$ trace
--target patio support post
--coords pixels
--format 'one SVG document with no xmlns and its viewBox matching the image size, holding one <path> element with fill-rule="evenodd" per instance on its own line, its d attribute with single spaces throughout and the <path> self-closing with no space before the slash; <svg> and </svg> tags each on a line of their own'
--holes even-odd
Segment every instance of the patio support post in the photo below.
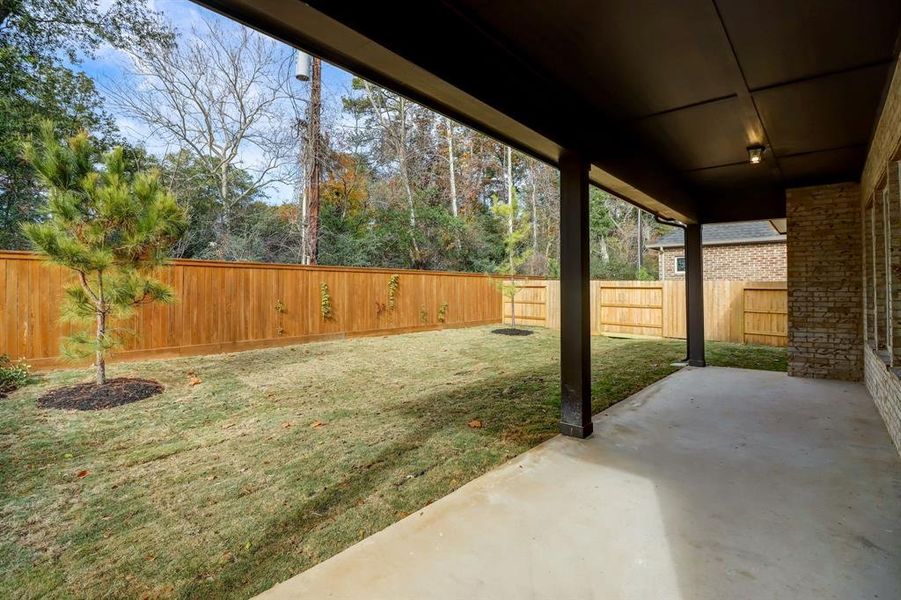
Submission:
<svg viewBox="0 0 901 600">
<path fill-rule="evenodd" d="M 589 238 L 589 163 L 579 152 L 563 151 L 560 160 L 560 255 L 561 367 L 561 415 L 560 430 L 563 435 L 586 439 L 592 432 L 591 407 Z"/>
<path fill-rule="evenodd" d="M 689 366 L 700 367 L 705 366 L 704 329 L 703 271 L 702 248 L 702 224 L 688 224 L 685 228 L 685 263 L 686 305 L 687 357 Z"/>
</svg>

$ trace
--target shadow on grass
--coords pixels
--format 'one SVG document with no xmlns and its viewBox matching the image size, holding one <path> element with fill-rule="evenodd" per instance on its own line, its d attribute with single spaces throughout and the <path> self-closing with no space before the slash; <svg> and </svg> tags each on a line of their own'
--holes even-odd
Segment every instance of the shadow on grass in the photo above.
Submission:
<svg viewBox="0 0 901 600">
<path fill-rule="evenodd" d="M 389 408 L 385 420 L 407 423 L 401 437 L 384 447 L 364 464 L 354 466 L 339 483 L 288 509 L 259 535 L 263 543 L 240 555 L 212 575 L 212 580 L 198 580 L 180 591 L 185 595 L 200 597 L 245 596 L 260 592 L 361 540 L 358 528 L 349 526 L 357 519 L 368 526 L 366 536 L 387 526 L 402 516 L 368 508 L 365 501 L 374 495 L 408 495 L 406 504 L 417 502 L 415 508 L 429 504 L 499 464 L 557 434 L 560 400 L 558 364 L 552 363 L 535 370 L 494 377 L 479 382 L 417 397 Z M 593 355 L 593 412 L 599 412 L 677 369 L 668 366 L 679 352 L 678 345 L 668 345 L 626 342 L 605 345 Z M 332 544 L 319 556 L 304 555 L 302 549 L 305 537 L 322 528 L 334 528 Z M 403 469 L 430 478 L 427 488 L 415 491 L 398 490 L 397 471 Z M 436 468 L 459 458 L 462 475 Z M 342 522 L 342 516 L 363 506 L 363 518 L 351 516 Z M 468 423 L 476 418 L 481 426 L 473 429 Z M 463 454 L 473 459 L 468 463 L 461 458 Z M 435 453 L 423 457 L 422 452 Z M 429 466 L 422 470 L 424 460 Z"/>
<path fill-rule="evenodd" d="M 505 447 L 509 446 L 511 456 L 555 434 L 558 397 L 537 398 L 556 387 L 556 381 L 539 375 L 530 375 L 524 382 L 522 377 L 510 376 L 495 378 L 481 384 L 455 388 L 438 394 L 427 395 L 388 410 L 414 422 L 401 438 L 390 443 L 362 465 L 357 465 L 338 483 L 293 507 L 287 508 L 277 521 L 270 524 L 259 538 L 266 542 L 237 557 L 214 575 L 213 581 L 198 581 L 182 590 L 183 595 L 195 597 L 243 596 L 263 591 L 276 583 L 296 574 L 298 567 L 307 568 L 329 556 L 317 556 L 314 562 L 298 554 L 305 537 L 313 531 L 339 521 L 346 512 L 359 506 L 367 497 L 394 486 L 395 471 L 418 463 L 418 453 L 436 436 L 450 436 L 469 429 L 467 422 L 477 414 L 486 425 L 478 433 Z M 335 553 L 359 540 L 356 531 L 348 531 Z M 456 485 L 444 484 L 438 496 L 426 499 L 426 505 L 463 484 Z M 391 523 L 375 523 L 379 530 Z M 264 572 L 264 564 L 271 569 Z M 385 414 L 387 420 L 395 417 Z"/>
</svg>

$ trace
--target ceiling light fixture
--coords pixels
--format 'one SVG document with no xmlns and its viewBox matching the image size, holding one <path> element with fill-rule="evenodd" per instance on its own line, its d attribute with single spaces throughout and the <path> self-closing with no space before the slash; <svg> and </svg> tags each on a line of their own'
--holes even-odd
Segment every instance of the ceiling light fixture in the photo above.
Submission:
<svg viewBox="0 0 901 600">
<path fill-rule="evenodd" d="M 751 164 L 760 164 L 763 158 L 764 146 L 751 146 L 747 148 L 749 156 L 749 160 Z"/>
</svg>

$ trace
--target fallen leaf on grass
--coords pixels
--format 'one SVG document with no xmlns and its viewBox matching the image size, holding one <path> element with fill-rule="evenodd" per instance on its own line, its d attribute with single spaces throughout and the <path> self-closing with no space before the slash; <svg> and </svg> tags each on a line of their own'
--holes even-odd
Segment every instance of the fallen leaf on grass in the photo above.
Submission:
<svg viewBox="0 0 901 600">
<path fill-rule="evenodd" d="M 195 376 L 191 376 L 189 379 L 188 384 L 191 386 L 195 386 L 203 382 L 202 381 L 202 380 Z"/>
<path fill-rule="evenodd" d="M 317 420 L 310 424 L 311 429 L 312 428 L 319 428 L 324 426 L 328 423 Z"/>
<path fill-rule="evenodd" d="M 287 422 L 282 423 L 281 427 L 286 429 L 291 427 L 293 423 L 285 421 Z"/>
<path fill-rule="evenodd" d="M 85 470 L 81 470 L 83 471 L 79 471 L 76 475 L 77 478 L 83 478 L 89 475 L 89 471 Z"/>
<path fill-rule="evenodd" d="M 481 420 L 477 419 L 472 419 L 467 425 L 471 428 L 478 429 L 482 428 L 482 424 Z"/>
</svg>

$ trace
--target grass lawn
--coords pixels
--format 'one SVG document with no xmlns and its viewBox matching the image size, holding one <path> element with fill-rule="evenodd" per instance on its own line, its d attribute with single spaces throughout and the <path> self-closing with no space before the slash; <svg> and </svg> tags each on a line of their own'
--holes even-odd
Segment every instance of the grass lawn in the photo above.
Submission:
<svg viewBox="0 0 901 600">
<path fill-rule="evenodd" d="M 34 400 L 48 389 L 91 379 L 86 370 L 49 373 L 0 403 L 0 597 L 248 597 L 319 562 L 448 493 L 504 461 L 555 434 L 559 412 L 558 333 L 539 329 L 530 337 L 499 337 L 485 327 L 377 338 L 366 338 L 225 355 L 114 365 L 109 376 L 137 376 L 156 379 L 167 388 L 161 396 L 97 413 L 38 409 Z M 675 370 L 669 363 L 684 355 L 684 342 L 593 339 L 593 409 L 598 412 Z M 779 349 L 708 343 L 709 364 L 785 370 L 785 351 Z M 467 425 L 478 418 L 481 429 Z"/>
</svg>

